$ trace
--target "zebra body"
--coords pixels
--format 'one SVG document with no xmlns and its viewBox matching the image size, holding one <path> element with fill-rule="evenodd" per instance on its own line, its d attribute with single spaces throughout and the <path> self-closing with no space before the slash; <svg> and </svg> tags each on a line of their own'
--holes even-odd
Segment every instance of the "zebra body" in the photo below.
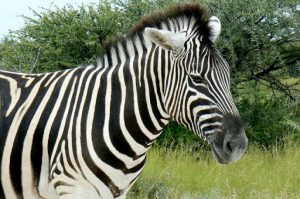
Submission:
<svg viewBox="0 0 300 199">
<path fill-rule="evenodd" d="M 137 27 L 134 34 L 119 41 L 110 47 L 107 53 L 100 57 L 96 65 L 43 74 L 25 74 L 0 71 L 0 133 L 1 177 L 0 198 L 48 198 L 73 199 L 86 197 L 93 198 L 125 198 L 127 191 L 136 180 L 143 168 L 146 160 L 146 152 L 170 120 L 174 120 L 210 141 L 217 160 L 222 163 L 228 163 L 239 159 L 245 151 L 247 142 L 239 119 L 237 110 L 232 100 L 229 85 L 229 67 L 215 48 L 213 43 L 219 33 L 218 20 L 201 19 L 200 24 L 204 31 L 199 31 L 199 20 L 196 16 L 201 17 L 203 10 L 199 5 L 188 4 L 176 7 L 175 11 L 162 14 L 165 19 L 158 25 L 157 21 L 148 27 L 145 20 L 142 28 Z M 225 126 L 224 118 L 229 118 L 238 131 L 237 136 L 227 136 L 222 130 Z M 192 78 L 200 76 L 220 83 L 205 83 Z M 209 65 L 217 65 L 219 69 L 215 74 L 210 76 Z M 242 147 L 236 148 L 234 143 L 238 143 Z"/>
</svg>

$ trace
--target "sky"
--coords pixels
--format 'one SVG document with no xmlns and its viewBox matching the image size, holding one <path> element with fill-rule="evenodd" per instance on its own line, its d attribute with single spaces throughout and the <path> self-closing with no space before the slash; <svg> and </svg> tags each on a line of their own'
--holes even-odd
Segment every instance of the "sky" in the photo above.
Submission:
<svg viewBox="0 0 300 199">
<path fill-rule="evenodd" d="M 3 38 L 3 36 L 9 33 L 9 30 L 14 30 L 22 28 L 24 25 L 24 20 L 21 16 L 23 15 L 31 17 L 33 17 L 33 12 L 29 9 L 31 8 L 38 11 L 41 10 L 41 7 L 46 8 L 51 8 L 55 6 L 53 5 L 56 5 L 61 8 L 65 5 L 71 5 L 75 7 L 84 3 L 94 2 L 95 3 L 99 1 L 100 0 L 0 0 L 0 38 Z"/>
<path fill-rule="evenodd" d="M 98 0 L 0 0 L 0 38 L 3 38 L 3 36 L 9 33 L 9 30 L 16 30 L 22 28 L 24 25 L 24 20 L 21 16 L 23 15 L 31 17 L 33 17 L 33 14 L 30 8 L 37 11 L 41 10 L 41 7 L 46 8 L 51 8 L 55 5 L 61 8 L 65 5 L 69 5 L 69 4 L 75 7 L 77 6 L 75 5 L 80 5 L 83 3 L 96 3 L 100 1 Z M 300 4 L 297 5 L 297 10 L 300 10 Z"/>
</svg>

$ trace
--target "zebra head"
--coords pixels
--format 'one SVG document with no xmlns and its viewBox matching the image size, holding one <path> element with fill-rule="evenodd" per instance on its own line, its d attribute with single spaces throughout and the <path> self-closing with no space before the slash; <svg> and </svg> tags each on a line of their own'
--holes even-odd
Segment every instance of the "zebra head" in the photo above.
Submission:
<svg viewBox="0 0 300 199">
<path fill-rule="evenodd" d="M 188 128 L 208 141 L 216 158 L 219 163 L 229 163 L 240 159 L 246 150 L 248 141 L 244 130 L 240 116 L 232 97 L 230 90 L 230 69 L 228 64 L 217 49 L 215 43 L 220 33 L 221 28 L 221 24 L 218 18 L 213 16 L 208 19 L 199 21 L 192 16 L 190 20 L 186 15 L 175 22 L 173 18 L 174 26 L 169 21 L 167 26 L 163 24 L 158 28 L 145 28 L 146 36 L 154 43 L 169 53 L 169 61 L 166 61 L 162 67 L 165 67 L 164 86 L 164 97 L 165 108 L 172 119 Z"/>
</svg>

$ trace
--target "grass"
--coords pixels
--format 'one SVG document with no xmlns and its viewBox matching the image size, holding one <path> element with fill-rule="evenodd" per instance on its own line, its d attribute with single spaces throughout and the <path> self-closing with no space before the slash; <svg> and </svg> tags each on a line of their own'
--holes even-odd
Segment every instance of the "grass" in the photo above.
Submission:
<svg viewBox="0 0 300 199">
<path fill-rule="evenodd" d="M 294 146 L 285 147 L 281 150 L 274 149 L 269 151 L 250 146 L 248 151 L 240 161 L 229 165 L 223 165 L 217 164 L 210 152 L 201 151 L 196 153 L 187 149 L 180 149 L 173 150 L 155 147 L 149 151 L 147 163 L 141 177 L 132 188 L 128 195 L 128 199 L 186 199 L 235 198 L 239 199 L 247 198 L 260 199 L 258 198 L 287 199 L 300 198 L 300 147 Z"/>
</svg>

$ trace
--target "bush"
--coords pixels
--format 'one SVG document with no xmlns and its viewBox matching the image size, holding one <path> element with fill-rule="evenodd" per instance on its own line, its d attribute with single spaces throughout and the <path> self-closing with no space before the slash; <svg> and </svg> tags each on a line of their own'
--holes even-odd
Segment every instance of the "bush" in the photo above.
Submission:
<svg viewBox="0 0 300 199">
<path fill-rule="evenodd" d="M 253 142 L 263 147 L 269 148 L 275 145 L 282 145 L 284 142 L 284 138 L 291 136 L 296 138 L 300 131 L 299 110 L 299 105 L 291 103 L 285 98 L 281 98 L 265 100 L 261 100 L 251 103 L 250 100 L 245 98 L 239 104 L 241 114 L 245 124 L 247 134 L 249 138 L 250 143 Z"/>
<path fill-rule="evenodd" d="M 152 11 L 168 5 L 175 1 L 171 0 L 165 1 L 158 0 L 153 2 L 147 0 L 143 1 L 129 0 L 131 1 L 105 0 L 95 4 L 80 5 L 78 9 L 71 6 L 66 6 L 62 8 L 55 7 L 51 9 L 43 9 L 39 12 L 33 11 L 34 18 L 24 17 L 25 23 L 25 27 L 6 36 L 0 43 L 0 68 L 22 72 L 44 72 L 60 70 L 76 67 L 79 65 L 86 65 L 94 62 L 98 56 L 102 53 L 107 39 L 111 37 L 123 34 L 144 15 Z"/>
<path fill-rule="evenodd" d="M 217 44 L 232 68 L 232 75 L 233 91 L 251 142 L 257 143 L 265 147 L 276 144 L 286 135 L 296 136 L 299 132 L 299 100 L 292 104 L 283 94 L 276 98 L 273 92 L 277 89 L 289 97 L 295 99 L 299 98 L 299 78 L 292 84 L 280 80 L 284 78 L 298 75 L 300 46 L 299 41 L 299 10 L 297 9 L 298 1 L 292 0 L 281 2 L 274 0 L 263 3 L 259 0 L 249 1 L 237 1 L 233 0 L 221 1 L 205 0 L 201 2 L 209 7 L 213 14 L 219 16 L 222 22 L 223 31 Z M 171 4 L 183 1 L 175 0 L 128 0 L 124 1 L 116 0 L 103 0 L 96 4 L 82 5 L 78 9 L 68 6 L 63 8 L 45 9 L 39 12 L 33 11 L 36 17 L 32 18 L 25 17 L 26 21 L 25 27 L 8 35 L 0 42 L 0 68 L 17 71 L 30 72 L 41 72 L 59 70 L 88 64 L 94 61 L 103 50 L 104 41 L 109 37 L 123 33 L 144 15 Z M 203 141 L 183 127 L 171 122 L 157 142 L 158 145 L 167 145 L 173 147 L 184 145 L 191 145 L 193 149 L 208 147 Z M 264 89 L 258 88 L 262 85 L 268 85 Z M 253 85 L 254 80 L 259 85 Z"/>
<path fill-rule="evenodd" d="M 239 110 L 245 126 L 246 134 L 248 135 L 250 143 L 254 143 L 266 148 L 271 148 L 272 146 L 284 144 L 286 137 L 292 138 L 298 140 L 297 136 L 300 132 L 300 109 L 299 99 L 295 101 L 292 100 L 283 94 L 277 91 L 270 92 L 268 87 L 260 85 L 255 81 L 251 81 L 240 85 L 235 89 L 236 103 Z"/>
</svg>

